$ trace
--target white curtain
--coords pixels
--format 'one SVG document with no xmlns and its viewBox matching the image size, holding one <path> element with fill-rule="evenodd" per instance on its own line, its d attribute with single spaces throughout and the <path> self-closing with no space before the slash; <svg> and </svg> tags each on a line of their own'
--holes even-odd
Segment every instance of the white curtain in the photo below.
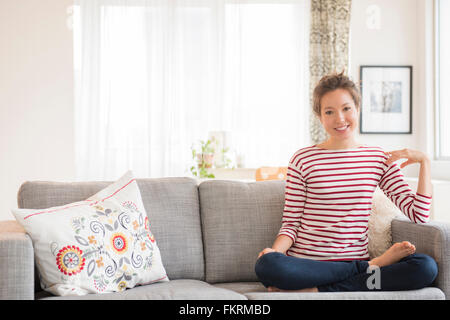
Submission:
<svg viewBox="0 0 450 320">
<path fill-rule="evenodd" d="M 76 165 L 78 180 L 114 180 L 130 168 L 139 177 L 187 176 L 192 162 L 191 145 L 201 139 L 207 139 L 209 131 L 225 131 L 229 133 L 231 151 L 244 155 L 246 167 L 255 168 L 262 166 L 286 166 L 292 154 L 309 142 L 308 125 L 309 107 L 308 76 L 309 0 L 261 1 L 201 0 L 75 0 L 74 14 L 75 106 Z"/>
</svg>

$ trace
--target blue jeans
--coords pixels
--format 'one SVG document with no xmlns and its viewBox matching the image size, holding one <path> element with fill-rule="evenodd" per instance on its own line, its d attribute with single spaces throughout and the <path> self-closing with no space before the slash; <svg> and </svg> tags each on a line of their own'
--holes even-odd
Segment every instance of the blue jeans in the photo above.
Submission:
<svg viewBox="0 0 450 320">
<path fill-rule="evenodd" d="M 266 287 L 272 286 L 284 290 L 296 290 L 317 287 L 319 292 L 356 291 L 368 291 L 372 290 L 383 291 L 411 290 L 423 288 L 431 285 L 438 274 L 438 268 L 434 259 L 427 255 L 418 253 L 410 255 L 391 265 L 372 270 L 368 269 L 369 265 L 368 261 L 355 260 L 334 262 L 330 261 L 319 261 L 288 256 L 277 252 L 272 252 L 262 256 L 256 261 L 255 272 L 262 284 Z"/>
</svg>

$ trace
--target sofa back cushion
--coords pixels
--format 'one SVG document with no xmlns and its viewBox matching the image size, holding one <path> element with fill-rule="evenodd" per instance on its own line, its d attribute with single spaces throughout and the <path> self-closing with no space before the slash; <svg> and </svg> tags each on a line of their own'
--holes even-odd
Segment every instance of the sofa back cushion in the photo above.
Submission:
<svg viewBox="0 0 450 320">
<path fill-rule="evenodd" d="M 161 178 L 159 179 L 137 179 L 145 209 L 152 226 L 152 233 L 157 240 L 164 266 L 170 279 L 186 278 L 204 280 L 204 259 L 199 208 L 198 190 L 196 180 L 189 178 Z M 25 182 L 21 187 L 18 193 L 18 208 L 42 209 L 85 200 L 110 184 L 112 182 L 55 182 L 36 181 L 32 182 Z"/>
<path fill-rule="evenodd" d="M 199 185 L 199 192 L 204 244 L 206 281 L 211 283 L 241 281 L 258 281 L 254 270 L 254 266 L 259 252 L 266 247 L 271 247 L 281 226 L 281 221 L 284 203 L 284 193 L 285 181 L 266 181 L 249 183 L 234 181 L 211 180 L 203 182 Z"/>
</svg>

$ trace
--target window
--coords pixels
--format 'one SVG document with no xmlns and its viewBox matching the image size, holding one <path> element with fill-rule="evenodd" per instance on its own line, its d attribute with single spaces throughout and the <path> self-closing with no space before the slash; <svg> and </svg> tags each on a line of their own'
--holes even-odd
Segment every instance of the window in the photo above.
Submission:
<svg viewBox="0 0 450 320">
<path fill-rule="evenodd" d="M 230 0 L 150 1 L 76 0 L 78 9 L 74 10 L 74 44 L 76 97 L 75 101 L 77 174 L 78 179 L 115 179 L 131 168 L 137 177 L 188 176 L 192 158 L 190 149 L 193 143 L 206 139 L 211 131 L 225 131 L 230 133 L 228 146 L 232 152 L 243 155 L 245 167 L 256 168 L 262 166 L 286 166 L 293 153 L 308 142 L 308 51 L 309 1 L 305 0 Z"/>
<path fill-rule="evenodd" d="M 437 139 L 436 144 L 437 154 L 437 158 L 443 160 L 450 160 L 450 89 L 450 38 L 449 34 L 450 26 L 450 0 L 436 0 L 436 86 L 436 135 Z"/>
</svg>

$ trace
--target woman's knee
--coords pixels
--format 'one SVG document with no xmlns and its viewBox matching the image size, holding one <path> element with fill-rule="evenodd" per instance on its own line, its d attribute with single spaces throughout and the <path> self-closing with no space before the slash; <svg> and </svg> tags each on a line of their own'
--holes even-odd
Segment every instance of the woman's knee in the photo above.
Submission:
<svg viewBox="0 0 450 320">
<path fill-rule="evenodd" d="M 428 286 L 432 284 L 436 278 L 438 274 L 438 267 L 436 262 L 433 258 L 428 255 L 424 254 L 414 254 L 414 261 L 417 266 L 418 270 L 417 269 L 418 275 L 422 281 L 423 286 Z"/>
<path fill-rule="evenodd" d="M 255 272 L 258 277 L 258 278 L 263 279 L 274 272 L 279 272 L 281 267 L 283 266 L 283 264 L 280 258 L 282 258 L 283 254 L 278 252 L 272 252 L 265 254 L 259 258 L 256 262 L 255 267 Z"/>
</svg>

